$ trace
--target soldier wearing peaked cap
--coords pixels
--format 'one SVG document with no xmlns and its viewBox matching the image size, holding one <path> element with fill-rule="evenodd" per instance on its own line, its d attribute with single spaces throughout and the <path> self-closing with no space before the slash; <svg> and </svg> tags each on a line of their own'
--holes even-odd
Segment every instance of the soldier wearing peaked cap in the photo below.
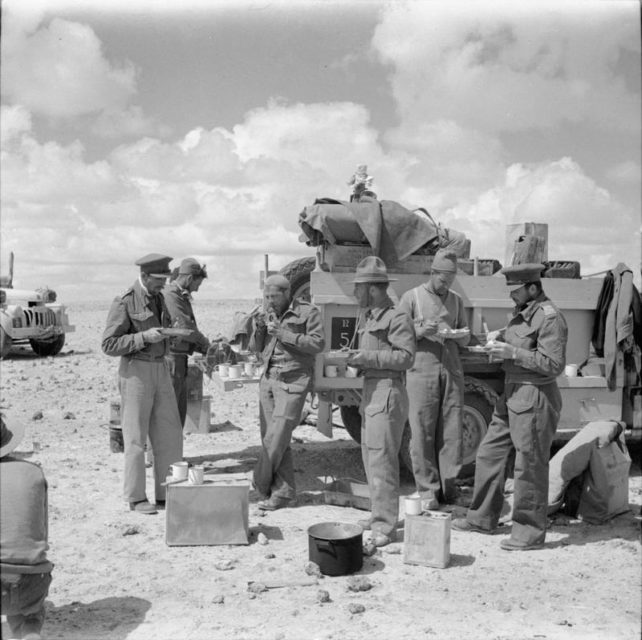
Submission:
<svg viewBox="0 0 642 640">
<path fill-rule="evenodd" d="M 398 516 L 399 482 L 399 453 L 408 412 L 408 400 L 405 385 L 405 372 L 412 364 L 415 353 L 415 335 L 410 317 L 401 308 L 396 308 L 387 291 L 390 282 L 385 263 L 375 255 L 363 259 L 356 268 L 354 282 L 354 295 L 362 311 L 357 328 L 359 339 L 358 351 L 349 357 L 348 363 L 359 368 L 364 381 L 360 409 L 362 424 L 361 451 L 371 499 L 371 518 L 358 523 L 365 528 L 372 529 L 372 543 L 376 546 L 385 546 L 395 539 Z"/>
<path fill-rule="evenodd" d="M 507 462 L 515 457 L 513 510 L 511 536 L 499 543 L 504 550 L 525 550 L 541 548 L 544 543 L 547 523 L 548 471 L 551 443 L 557 427 L 562 403 L 556 379 L 564 370 L 567 339 L 567 326 L 564 316 L 542 290 L 541 277 L 544 266 L 540 264 L 518 264 L 502 269 L 511 298 L 516 305 L 511 319 L 505 328 L 489 335 L 488 349 L 492 355 L 504 360 L 505 380 L 504 392 L 498 400 L 487 432 L 477 452 L 473 497 L 466 518 L 453 520 L 452 527 L 458 530 L 490 533 L 497 527 L 503 503 L 503 491 Z"/>
<path fill-rule="evenodd" d="M 314 305 L 299 299 L 291 300 L 289 281 L 284 276 L 276 274 L 268 277 L 264 283 L 264 311 L 253 316 L 253 328 L 250 340 L 250 349 L 261 354 L 265 369 L 259 384 L 260 428 L 262 447 L 253 475 L 253 486 L 265 498 L 257 504 L 261 510 L 275 510 L 290 505 L 296 496 L 294 464 L 290 444 L 292 431 L 300 422 L 304 402 L 311 388 L 315 354 L 320 353 L 324 349 L 325 337 L 320 312 Z"/>
<path fill-rule="evenodd" d="M 115 298 L 110 309 L 102 339 L 102 350 L 107 356 L 120 356 L 119 387 L 121 395 L 121 420 L 125 453 L 124 497 L 132 510 L 147 514 L 157 513 L 155 507 L 148 501 L 146 492 L 144 447 L 148 436 L 151 443 L 154 459 L 155 502 L 164 505 L 166 472 L 172 463 L 182 459 L 182 430 L 174 391 L 167 361 L 168 343 L 160 329 L 172 326 L 161 292 L 171 271 L 168 266 L 172 258 L 158 254 L 149 254 L 135 262 L 140 268 L 140 276 L 125 293 Z"/>
<path fill-rule="evenodd" d="M 453 503 L 457 497 L 455 481 L 462 467 L 462 441 L 464 394 L 465 387 L 463 370 L 458 347 L 467 345 L 470 339 L 464 305 L 460 295 L 451 289 L 457 270 L 457 257 L 451 252 L 440 249 L 433 258 L 430 277 L 427 282 L 402 294 L 400 305 L 413 318 L 417 340 L 417 351 L 414 364 L 408 372 L 409 420 L 411 431 L 410 452 L 416 486 L 424 509 L 437 509 L 440 502 Z"/>
<path fill-rule="evenodd" d="M 183 338 L 174 338 L 170 340 L 170 352 L 168 358 L 173 383 L 178 405 L 181 423 L 184 428 L 187 409 L 187 388 L 188 356 L 197 351 L 206 355 L 209 347 L 209 339 L 198 330 L 192 306 L 192 293 L 197 292 L 207 275 L 206 267 L 192 257 L 182 260 L 176 277 L 162 293 L 172 322 L 173 327 L 193 331 L 190 335 Z"/>
</svg>

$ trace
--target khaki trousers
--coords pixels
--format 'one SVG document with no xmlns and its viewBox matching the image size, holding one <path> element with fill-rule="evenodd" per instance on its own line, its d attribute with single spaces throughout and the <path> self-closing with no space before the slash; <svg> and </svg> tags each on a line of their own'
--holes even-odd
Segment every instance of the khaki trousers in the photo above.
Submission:
<svg viewBox="0 0 642 640">
<path fill-rule="evenodd" d="M 291 372 L 282 374 L 264 376 L 259 383 L 260 407 L 260 427 L 262 447 L 254 472 L 254 485 L 262 495 L 290 499 L 296 496 L 295 476 L 292 451 L 290 446 L 292 431 L 300 424 L 303 407 L 310 387 L 311 377 L 308 373 Z"/>
<path fill-rule="evenodd" d="M 530 545 L 544 542 L 547 522 L 547 511 L 550 449 L 557 426 L 562 405 L 560 393 L 556 383 L 539 386 L 528 384 L 507 383 L 504 394 L 498 400 L 490 425 L 477 453 L 473 496 L 467 516 L 468 521 L 482 528 L 492 530 L 497 526 L 504 500 L 503 491 L 507 465 L 514 453 L 514 495 L 511 538 Z"/>
<path fill-rule="evenodd" d="M 165 481 L 171 463 L 182 460 L 183 450 L 182 428 L 168 364 L 165 360 L 152 362 L 122 357 L 119 370 L 119 384 L 121 396 L 121 422 L 123 434 L 125 466 L 124 475 L 124 499 L 128 502 L 136 502 L 147 499 L 146 490 L 145 463 L 144 447 L 148 437 L 151 443 L 153 454 L 153 466 L 155 485 L 155 500 L 165 500 L 165 487 L 160 485 Z"/>
<path fill-rule="evenodd" d="M 407 373 L 407 386 L 409 402 L 409 421 L 411 429 L 410 452 L 417 492 L 423 497 L 439 497 L 440 487 L 445 501 L 453 500 L 457 495 L 455 481 L 462 467 L 462 432 L 464 396 L 464 376 L 459 362 L 446 366 L 431 352 L 417 351 L 413 367 Z"/>
<path fill-rule="evenodd" d="M 368 482 L 371 501 L 371 530 L 389 535 L 395 531 L 398 519 L 399 499 L 399 462 L 398 457 L 408 413 L 408 400 L 406 390 L 401 380 L 365 378 L 360 410 L 362 418 L 361 445 L 363 463 Z"/>
</svg>

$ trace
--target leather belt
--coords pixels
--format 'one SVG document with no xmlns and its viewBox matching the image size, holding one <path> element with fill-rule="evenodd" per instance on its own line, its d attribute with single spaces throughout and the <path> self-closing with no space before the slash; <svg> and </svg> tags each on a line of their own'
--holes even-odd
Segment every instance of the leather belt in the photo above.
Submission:
<svg viewBox="0 0 642 640">
<path fill-rule="evenodd" d="M 166 360 L 165 355 L 161 356 L 152 356 L 148 354 L 142 353 L 135 353 L 128 356 L 131 359 L 139 360 L 143 361 L 152 362 L 162 362 Z"/>
</svg>

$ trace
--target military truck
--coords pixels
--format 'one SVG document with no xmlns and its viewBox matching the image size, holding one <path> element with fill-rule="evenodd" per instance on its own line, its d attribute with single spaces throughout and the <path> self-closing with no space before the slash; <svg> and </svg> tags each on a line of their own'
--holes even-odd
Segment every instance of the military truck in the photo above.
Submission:
<svg viewBox="0 0 642 640">
<path fill-rule="evenodd" d="M 589 422 L 598 419 L 616 419 L 626 422 L 628 438 L 642 439 L 642 391 L 637 380 L 629 380 L 620 359 L 618 363 L 616 390 L 608 390 L 603 360 L 592 356 L 589 350 L 596 306 L 604 277 L 581 278 L 577 262 L 547 260 L 547 225 L 528 223 L 507 229 L 507 240 L 515 238 L 512 253 L 534 231 L 541 233 L 530 245 L 538 254 L 530 257 L 546 264 L 544 290 L 565 315 L 569 328 L 567 362 L 578 365 L 579 376 L 559 376 L 558 382 L 563 398 L 563 408 L 557 432 L 557 440 L 568 439 Z M 314 390 L 318 401 L 317 429 L 331 438 L 333 427 L 333 409 L 338 406 L 344 427 L 356 441 L 360 441 L 361 421 L 358 409 L 363 379 L 350 376 L 350 372 L 337 356 L 342 350 L 354 343 L 358 309 L 353 293 L 354 268 L 363 257 L 377 253 L 368 243 L 339 243 L 335 233 L 332 242 L 313 234 L 308 235 L 316 238 L 316 255 L 294 261 L 279 271 L 291 281 L 293 295 L 306 297 L 321 309 L 327 341 L 326 350 L 316 357 Z M 488 332 L 505 326 L 513 308 L 505 280 L 498 272 L 502 264 L 496 259 L 482 259 L 463 257 L 453 288 L 463 298 L 472 338 L 469 346 L 460 350 L 465 376 L 465 397 L 463 435 L 464 470 L 471 469 L 479 445 L 487 430 L 497 396 L 502 392 L 504 381 L 501 362 L 491 362 L 481 347 Z M 391 297 L 399 299 L 405 291 L 426 282 L 433 257 L 424 245 L 419 251 L 389 265 L 389 274 L 397 280 L 391 283 L 389 290 Z M 409 451 L 410 428 L 406 425 L 401 454 L 402 461 L 410 468 Z M 325 221 L 317 227 L 327 229 L 329 224 Z M 309 221 L 306 208 L 301 216 Z M 439 243 L 433 243 L 432 255 Z"/>
<path fill-rule="evenodd" d="M 13 289 L 13 270 L 14 256 L 11 252 L 9 263 L 9 275 L 0 277 L 0 359 L 4 359 L 10 352 L 13 346 L 28 343 L 38 356 L 53 356 L 59 353 L 64 346 L 66 334 L 74 331 L 75 327 L 69 324 L 66 307 L 56 302 L 57 296 L 56 292 L 46 287 L 32 290 Z"/>
</svg>

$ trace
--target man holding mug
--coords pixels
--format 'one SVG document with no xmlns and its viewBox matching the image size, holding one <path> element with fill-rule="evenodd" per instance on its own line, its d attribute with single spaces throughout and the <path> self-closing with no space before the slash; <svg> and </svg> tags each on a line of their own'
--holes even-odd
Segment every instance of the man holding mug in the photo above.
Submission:
<svg viewBox="0 0 642 640">
<path fill-rule="evenodd" d="M 265 497 L 258 505 L 262 510 L 274 510 L 288 506 L 294 501 L 296 493 L 293 460 L 290 444 L 292 431 L 300 422 L 304 402 L 311 388 L 315 355 L 324 349 L 325 338 L 320 311 L 311 304 L 300 299 L 290 300 L 290 282 L 283 275 L 273 275 L 266 278 L 264 285 L 264 312 L 253 314 L 253 330 L 250 342 L 250 349 L 261 354 L 265 369 L 259 384 L 260 424 L 262 448 L 254 471 L 253 484 L 257 491 Z"/>
</svg>

